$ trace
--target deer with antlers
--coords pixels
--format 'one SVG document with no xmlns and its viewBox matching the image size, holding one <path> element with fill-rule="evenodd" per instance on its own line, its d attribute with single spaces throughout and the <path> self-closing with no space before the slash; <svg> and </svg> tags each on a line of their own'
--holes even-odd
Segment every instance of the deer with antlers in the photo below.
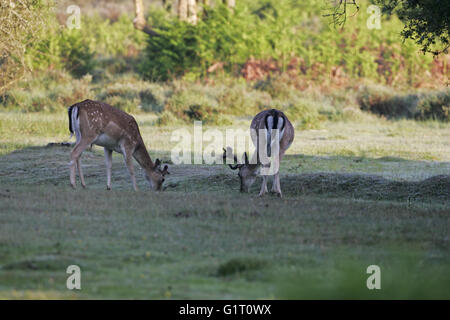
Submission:
<svg viewBox="0 0 450 320">
<path fill-rule="evenodd" d="M 240 179 L 240 192 L 249 192 L 250 188 L 256 179 L 258 172 L 262 174 L 263 180 L 259 194 L 261 196 L 267 192 L 267 182 L 269 174 L 274 176 L 274 177 L 271 191 L 278 194 L 281 198 L 282 195 L 279 174 L 279 165 L 286 151 L 292 143 L 295 135 L 293 126 L 284 113 L 275 109 L 265 110 L 259 113 L 253 118 L 250 128 L 252 141 L 256 148 L 256 152 L 253 154 L 252 161 L 249 161 L 247 152 L 244 152 L 244 159 L 243 163 L 238 163 L 237 156 L 233 154 L 232 148 L 228 147 L 224 150 L 223 159 L 233 158 L 234 164 L 228 164 L 232 170 L 239 170 L 238 175 Z"/>
<path fill-rule="evenodd" d="M 115 151 L 122 154 L 131 177 L 134 190 L 138 190 L 134 173 L 133 161 L 133 157 L 144 170 L 146 178 L 150 185 L 151 189 L 157 191 L 161 190 L 166 175 L 169 174 L 167 164 L 161 170 L 161 163 L 159 159 L 153 162 L 147 151 L 140 133 L 138 125 L 134 118 L 130 115 L 105 103 L 89 100 L 85 100 L 68 107 L 69 127 L 70 132 L 76 136 L 76 143 L 71 153 L 70 170 L 70 182 L 73 188 L 76 188 L 75 173 L 77 167 L 82 186 L 86 187 L 80 163 L 80 158 L 83 151 L 92 144 L 98 145 L 104 147 L 105 158 L 107 173 L 107 189 L 111 190 L 111 180 L 112 152 Z"/>
</svg>

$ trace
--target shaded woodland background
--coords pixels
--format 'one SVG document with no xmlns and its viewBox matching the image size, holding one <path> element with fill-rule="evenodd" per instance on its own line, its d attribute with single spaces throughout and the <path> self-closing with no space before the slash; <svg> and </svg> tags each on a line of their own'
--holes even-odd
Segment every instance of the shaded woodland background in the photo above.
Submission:
<svg viewBox="0 0 450 320">
<path fill-rule="evenodd" d="M 137 1 L 143 8 L 135 21 L 134 1 L 79 1 L 31 1 L 33 10 L 24 10 L 29 23 L 12 29 L 9 41 L 16 42 L 16 52 L 3 51 L 0 109 L 24 112 L 61 112 L 63 108 L 86 98 L 102 100 L 129 112 L 151 112 L 156 114 L 160 125 L 200 120 L 217 125 L 232 123 L 232 116 L 252 115 L 267 107 L 280 108 L 303 126 L 314 127 L 322 120 L 355 119 L 362 112 L 371 112 L 390 118 L 436 119 L 449 121 L 450 93 L 448 88 L 449 54 L 423 53 L 424 45 L 405 37 L 405 25 L 394 11 L 381 17 L 381 29 L 371 29 L 367 27 L 369 1 L 358 1 L 359 11 L 349 5 L 344 27 L 333 24 L 334 3 L 321 0 L 307 1 L 242 0 L 238 1 Z M 70 29 L 65 26 L 71 15 L 66 10 L 72 3 L 81 7 L 81 29 Z M 8 14 L 14 24 L 14 15 L 2 9 L 2 15 Z M 8 1 L 2 1 L 2 6 L 8 9 Z"/>
</svg>

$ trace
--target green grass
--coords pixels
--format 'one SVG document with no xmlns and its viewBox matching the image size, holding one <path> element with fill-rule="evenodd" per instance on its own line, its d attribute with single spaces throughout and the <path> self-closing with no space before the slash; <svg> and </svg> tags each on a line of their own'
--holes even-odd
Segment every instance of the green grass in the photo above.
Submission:
<svg viewBox="0 0 450 320">
<path fill-rule="evenodd" d="M 361 122 L 327 122 L 313 130 L 297 130 L 295 141 L 282 164 L 281 186 L 285 196 L 281 199 L 271 195 L 256 197 L 260 181 L 256 183 L 250 194 L 240 194 L 236 173 L 221 165 L 171 165 L 165 192 L 155 194 L 147 190 L 141 169 L 137 169 L 139 192 L 134 192 L 120 154 L 113 157 L 113 191 L 105 191 L 105 170 L 102 151 L 98 146 L 84 153 L 82 159 L 88 189 L 73 190 L 69 187 L 68 168 L 70 148 L 58 146 L 47 147 L 48 142 L 63 142 L 68 138 L 66 114 L 57 115 L 0 113 L 0 298 L 65 299 L 104 298 L 206 299 L 281 298 L 448 298 L 450 255 L 448 240 L 449 216 L 450 126 L 441 122 L 388 121 L 369 116 Z M 174 142 L 169 142 L 173 127 L 154 127 L 156 116 L 138 114 L 137 118 L 145 141 L 152 157 L 159 157 L 168 162 Z M 82 291 L 70 291 L 65 288 L 66 269 L 69 264 L 78 264 L 82 271 Z M 379 292 L 366 290 L 366 267 L 372 264 L 381 266 L 382 288 Z M 234 119 L 235 126 L 248 127 L 249 119 Z"/>
</svg>

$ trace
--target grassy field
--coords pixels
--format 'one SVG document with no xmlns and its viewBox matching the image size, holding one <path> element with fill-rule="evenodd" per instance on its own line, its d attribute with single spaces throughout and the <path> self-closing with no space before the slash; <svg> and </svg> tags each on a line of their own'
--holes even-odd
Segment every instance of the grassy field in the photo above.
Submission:
<svg viewBox="0 0 450 320">
<path fill-rule="evenodd" d="M 367 115 L 354 122 L 324 122 L 315 130 L 297 130 L 295 140 L 281 166 L 283 199 L 270 195 L 258 199 L 259 179 L 249 194 L 240 194 L 238 176 L 224 165 L 170 165 L 170 151 L 176 143 L 169 141 L 174 128 L 154 126 L 155 115 L 136 115 L 151 156 L 160 158 L 171 166 L 166 190 L 161 193 L 147 192 L 141 169 L 136 167 L 140 191 L 134 193 L 121 156 L 116 154 L 113 159 L 113 191 L 105 191 L 105 169 L 102 150 L 95 146 L 81 157 L 88 189 L 73 190 L 69 187 L 68 168 L 70 147 L 46 145 L 51 142 L 67 141 L 68 135 L 66 115 L 0 113 L 0 298 L 157 298 L 219 298 L 369 298 L 450 298 L 450 248 L 449 244 L 450 178 L 450 124 L 435 121 L 417 122 L 409 120 L 390 121 Z M 80 265 L 82 275 L 82 288 L 79 292 L 66 290 L 66 267 L 72 264 Z M 381 290 L 368 290 L 366 268 L 374 264 L 381 267 Z M 251 119 L 234 119 L 235 127 L 247 128 Z"/>
</svg>

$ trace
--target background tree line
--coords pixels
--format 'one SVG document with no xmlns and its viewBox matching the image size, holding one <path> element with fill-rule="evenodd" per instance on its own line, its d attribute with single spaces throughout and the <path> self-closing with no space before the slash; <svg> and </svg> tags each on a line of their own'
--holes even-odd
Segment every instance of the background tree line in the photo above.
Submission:
<svg viewBox="0 0 450 320">
<path fill-rule="evenodd" d="M 346 12 L 342 11 L 343 0 L 330 7 L 328 2 L 322 0 L 308 1 L 243 0 L 237 1 L 167 1 L 117 0 L 115 8 L 111 2 L 74 1 L 82 7 L 81 29 L 68 29 L 65 24 L 68 18 L 66 3 L 62 2 L 54 11 L 51 1 L 25 0 L 19 2 L 0 0 L 2 5 L 0 24 L 1 41 L 0 76 L 0 107 L 30 111 L 51 111 L 88 97 L 105 100 L 128 111 L 149 110 L 158 112 L 173 110 L 160 116 L 162 122 L 170 122 L 180 118 L 188 120 L 190 116 L 215 118 L 219 113 L 234 113 L 240 104 L 249 114 L 269 104 L 277 104 L 281 108 L 294 108 L 306 123 L 313 123 L 322 117 L 333 117 L 341 112 L 334 107 L 357 104 L 364 110 L 374 110 L 379 113 L 423 118 L 428 117 L 447 118 L 449 106 L 448 89 L 430 95 L 414 92 L 418 90 L 441 90 L 448 81 L 449 55 L 445 53 L 445 20 L 436 34 L 440 37 L 424 51 L 438 50 L 441 54 L 437 56 L 419 53 L 424 47 L 412 39 L 402 39 L 399 34 L 405 26 L 400 13 L 406 5 L 398 2 L 389 17 L 383 17 L 381 30 L 368 30 L 366 8 L 374 2 L 361 0 L 353 3 L 360 8 L 355 15 L 349 1 Z M 333 26 L 333 19 L 347 15 L 345 27 Z M 324 100 L 322 105 L 312 101 Z M 188 86 L 189 94 L 183 93 Z M 320 90 L 320 96 L 313 91 Z"/>
</svg>

